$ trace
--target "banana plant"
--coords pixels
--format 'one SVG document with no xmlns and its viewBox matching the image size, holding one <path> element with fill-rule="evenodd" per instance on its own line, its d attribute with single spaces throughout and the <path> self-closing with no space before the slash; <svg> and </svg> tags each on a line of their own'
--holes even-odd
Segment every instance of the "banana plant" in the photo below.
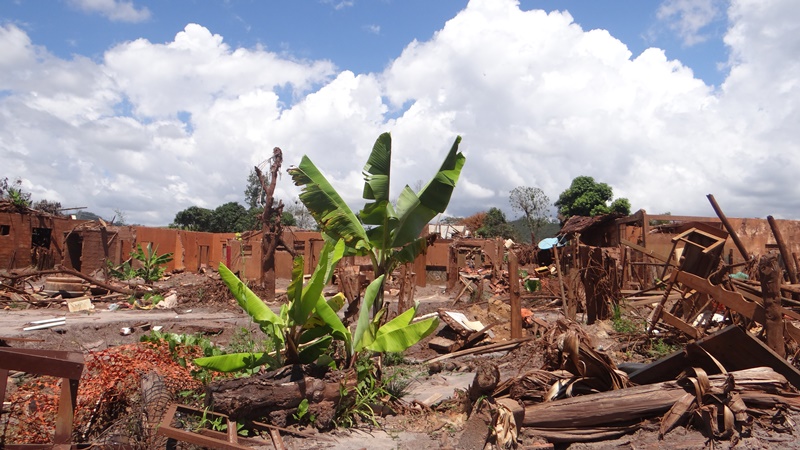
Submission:
<svg viewBox="0 0 800 450">
<path fill-rule="evenodd" d="M 368 310 L 376 299 L 383 283 L 383 276 L 377 278 L 367 287 L 364 297 L 364 304 L 353 334 L 342 322 L 337 313 L 344 303 L 344 296 L 340 293 L 327 301 L 322 294 L 323 287 L 329 282 L 335 268 L 345 251 L 344 240 L 339 240 L 335 245 L 328 242 L 324 246 L 317 266 L 309 282 L 303 287 L 303 256 L 295 258 L 291 282 L 287 290 L 289 302 L 283 305 L 278 315 L 274 312 L 222 263 L 219 268 L 221 277 L 233 294 L 239 304 L 272 340 L 277 350 L 274 354 L 263 353 L 236 353 L 195 359 L 196 364 L 205 368 L 227 372 L 249 369 L 263 365 L 278 367 L 284 364 L 313 362 L 326 353 L 333 339 L 343 342 L 347 359 L 344 366 L 350 366 L 358 352 L 365 350 L 377 352 L 401 352 L 435 331 L 438 325 L 438 319 L 434 317 L 412 323 L 417 309 L 417 305 L 382 326 L 380 321 L 385 309 L 370 321 Z"/>
<path fill-rule="evenodd" d="M 292 281 L 287 289 L 289 302 L 282 305 L 278 314 L 274 312 L 234 274 L 221 262 L 219 268 L 220 277 L 229 289 L 240 306 L 272 341 L 276 350 L 272 355 L 266 352 L 248 353 L 236 353 L 195 359 L 195 363 L 201 367 L 226 372 L 249 369 L 263 365 L 278 367 L 285 364 L 310 363 L 326 352 L 333 338 L 342 335 L 344 327 L 334 330 L 319 319 L 315 311 L 325 309 L 334 313 L 343 306 L 345 299 L 341 293 L 326 301 L 322 294 L 323 288 L 331 279 L 335 266 L 344 253 L 345 246 L 343 241 L 334 245 L 327 243 L 322 250 L 318 264 L 308 283 L 303 287 L 303 262 L 302 257 L 295 258 L 293 264 Z"/>
<path fill-rule="evenodd" d="M 383 133 L 377 138 L 363 171 L 364 178 L 363 198 L 368 201 L 359 213 L 355 214 L 307 156 L 303 156 L 299 165 L 287 169 L 294 183 L 302 188 L 300 199 L 317 222 L 326 241 L 334 242 L 340 239 L 346 243 L 348 254 L 369 255 L 372 262 L 375 278 L 383 280 L 383 275 L 391 273 L 398 264 L 412 261 L 427 248 L 426 238 L 420 236 L 425 226 L 438 214 L 446 210 L 466 159 L 458 149 L 461 139 L 458 135 L 435 176 L 416 194 L 407 184 L 398 198 L 396 208 L 390 200 L 391 134 Z M 383 289 L 381 284 L 373 308 L 376 315 L 383 305 Z"/>
</svg>

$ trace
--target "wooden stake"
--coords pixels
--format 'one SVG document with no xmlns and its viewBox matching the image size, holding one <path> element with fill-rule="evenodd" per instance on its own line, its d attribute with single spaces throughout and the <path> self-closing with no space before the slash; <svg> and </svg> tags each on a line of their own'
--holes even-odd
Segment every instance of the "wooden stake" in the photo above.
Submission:
<svg viewBox="0 0 800 450">
<path fill-rule="evenodd" d="M 573 308 L 572 305 L 568 305 L 567 297 L 565 294 L 564 283 L 561 268 L 558 249 L 557 245 L 553 245 L 552 249 L 554 253 L 559 284 L 563 310 L 566 317 L 571 320 L 575 320 L 577 308 Z"/>
<path fill-rule="evenodd" d="M 510 304 L 511 314 L 510 318 L 511 336 L 512 339 L 521 338 L 522 334 L 521 304 L 520 299 L 520 290 L 518 257 L 514 251 L 509 250 L 508 254 L 509 264 Z"/>
</svg>

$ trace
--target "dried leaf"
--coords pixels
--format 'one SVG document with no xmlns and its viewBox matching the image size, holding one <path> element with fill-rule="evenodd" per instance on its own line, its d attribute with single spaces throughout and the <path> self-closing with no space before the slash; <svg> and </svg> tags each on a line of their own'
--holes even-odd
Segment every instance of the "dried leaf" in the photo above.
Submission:
<svg viewBox="0 0 800 450">
<path fill-rule="evenodd" d="M 663 417 L 661 421 L 659 433 L 659 439 L 663 439 L 664 435 L 685 420 L 694 410 L 696 406 L 696 399 L 694 395 L 690 393 L 687 393 L 679 399 Z"/>
</svg>

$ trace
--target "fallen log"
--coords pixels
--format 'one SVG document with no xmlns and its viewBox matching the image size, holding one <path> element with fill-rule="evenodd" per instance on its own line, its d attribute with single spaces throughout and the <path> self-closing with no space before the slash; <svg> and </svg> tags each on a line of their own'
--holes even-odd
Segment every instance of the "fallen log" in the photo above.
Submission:
<svg viewBox="0 0 800 450">
<path fill-rule="evenodd" d="M 660 415 L 668 411 L 687 391 L 675 381 L 645 385 L 526 406 L 522 423 L 524 427 L 548 429 L 583 429 L 621 425 L 628 425 L 635 421 Z M 735 391 L 739 393 L 746 404 L 756 406 L 783 404 L 796 409 L 800 409 L 800 396 L 790 391 L 790 386 L 786 378 L 767 367 L 755 368 L 732 372 L 735 382 Z M 709 377 L 712 387 L 722 386 L 726 379 L 726 375 L 714 375 Z"/>
<path fill-rule="evenodd" d="M 13 282 L 20 279 L 48 275 L 65 273 L 82 279 L 101 288 L 126 295 L 130 296 L 134 296 L 138 298 L 143 296 L 147 293 L 158 293 L 163 290 L 156 288 L 152 288 L 152 290 L 132 289 L 128 289 L 113 285 L 99 280 L 72 269 L 66 268 L 62 266 L 58 266 L 57 268 L 32 272 L 27 272 L 20 274 L 12 274 L 0 275 L 0 277 L 5 278 Z"/>
<path fill-rule="evenodd" d="M 224 414 L 235 420 L 256 420 L 269 415 L 272 423 L 279 426 L 285 425 L 285 418 L 295 411 L 298 405 L 305 399 L 312 405 L 326 401 L 336 403 L 340 400 L 342 383 L 348 388 L 355 384 L 356 377 L 354 373 L 338 372 L 325 374 L 315 373 L 307 367 L 297 365 L 284 367 L 274 371 L 250 377 L 212 382 L 206 389 L 206 406 L 212 406 L 214 411 Z M 271 415 L 272 413 L 286 411 L 286 414 Z"/>
</svg>

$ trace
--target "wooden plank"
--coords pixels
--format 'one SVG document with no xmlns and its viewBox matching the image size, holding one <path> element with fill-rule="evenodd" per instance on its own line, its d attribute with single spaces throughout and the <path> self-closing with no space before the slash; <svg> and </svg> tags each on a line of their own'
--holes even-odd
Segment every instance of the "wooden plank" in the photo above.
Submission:
<svg viewBox="0 0 800 450">
<path fill-rule="evenodd" d="M 717 301 L 723 304 L 729 308 L 761 324 L 764 324 L 765 318 L 765 310 L 760 304 L 746 300 L 739 292 L 734 292 L 726 290 L 720 285 L 713 285 L 705 279 L 683 271 L 677 273 L 677 281 L 688 287 L 709 295 Z"/>
<path fill-rule="evenodd" d="M 666 323 L 676 328 L 689 336 L 694 339 L 698 338 L 700 334 L 698 330 L 689 324 L 665 310 L 662 310 L 661 316 L 661 320 Z"/>
<path fill-rule="evenodd" d="M 620 239 L 620 243 L 640 252 L 646 255 L 656 259 L 664 263 L 668 262 L 668 256 L 661 255 L 653 250 L 650 250 L 644 247 L 624 239 Z"/>
<path fill-rule="evenodd" d="M 761 297 L 746 290 L 742 290 L 740 291 L 736 291 L 748 300 L 761 304 Z M 792 310 L 788 309 L 784 307 L 781 307 L 781 313 L 788 317 L 792 318 L 792 319 L 800 321 L 800 314 Z"/>
</svg>

